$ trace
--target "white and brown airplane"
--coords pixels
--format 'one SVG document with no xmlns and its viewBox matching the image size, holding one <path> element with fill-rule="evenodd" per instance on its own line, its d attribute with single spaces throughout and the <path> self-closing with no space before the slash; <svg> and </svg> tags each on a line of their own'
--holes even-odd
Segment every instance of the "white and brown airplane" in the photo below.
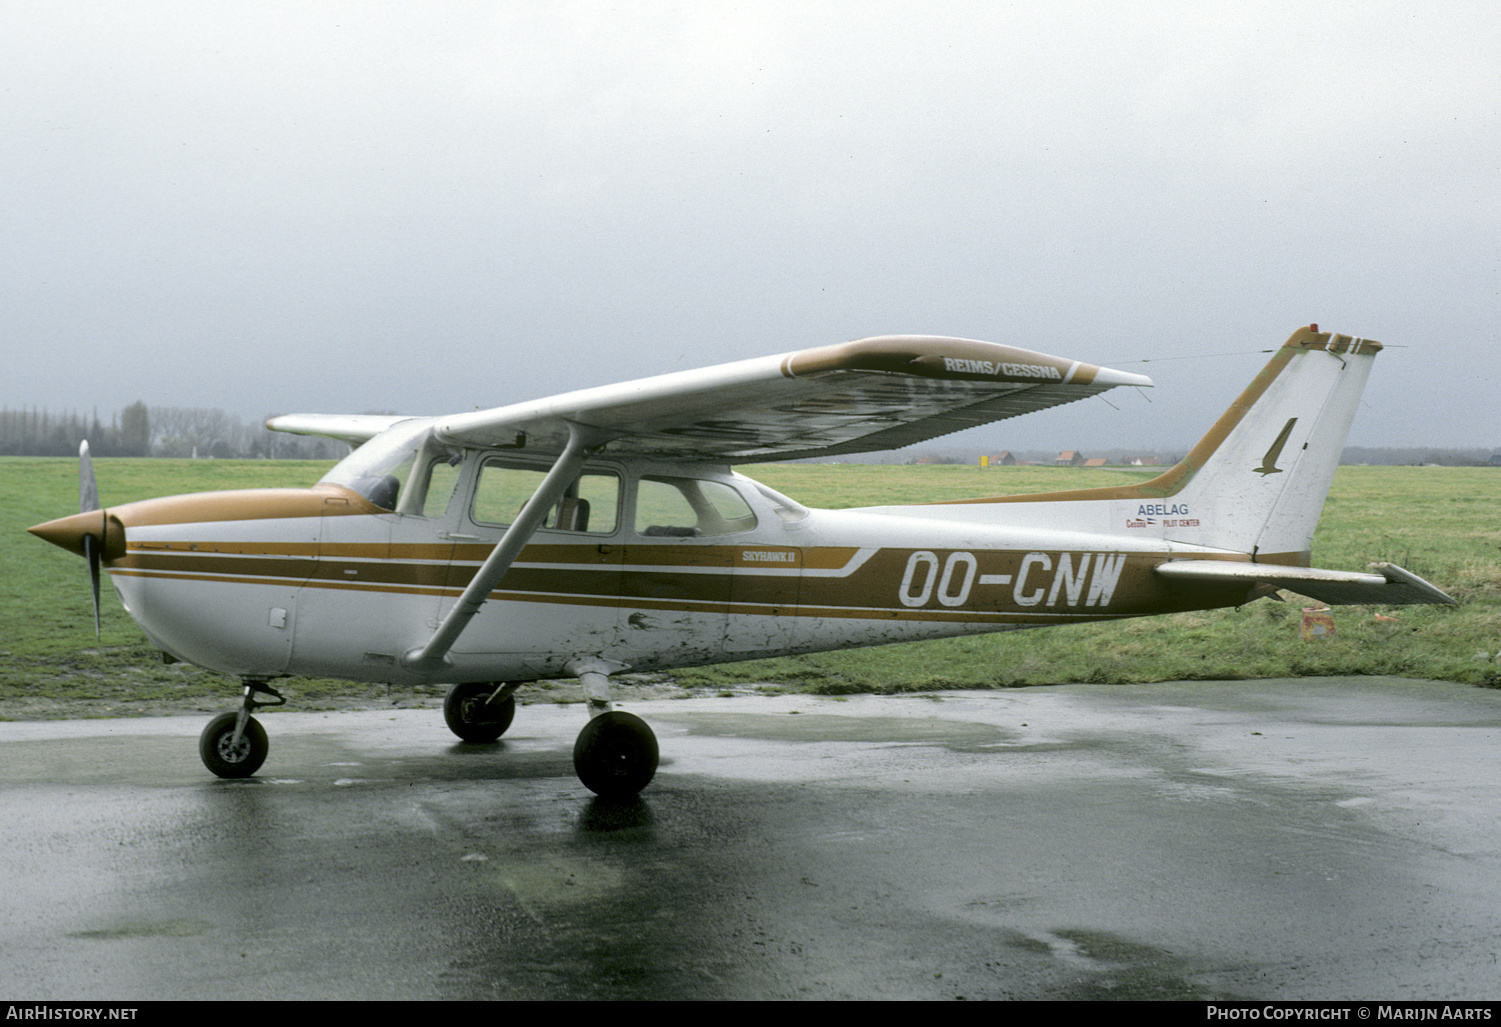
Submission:
<svg viewBox="0 0 1501 1027">
<path fill-rule="evenodd" d="M 610 707 L 610 675 L 770 656 L 1243 604 L 1285 588 L 1327 603 L 1453 603 L 1436 587 L 1389 563 L 1358 572 L 1310 568 L 1311 538 L 1378 344 L 1309 328 L 1298 329 L 1181 463 L 1149 481 L 1106 488 L 851 510 L 813 510 L 729 469 L 733 464 L 892 449 L 1125 386 L 1150 386 L 1149 378 L 1008 346 L 940 337 L 882 337 L 596 388 L 491 410 L 436 417 L 285 415 L 268 422 L 274 430 L 330 436 L 359 446 L 313 487 L 183 495 L 100 509 L 85 443 L 79 513 L 29 530 L 90 560 L 98 609 L 98 567 L 106 568 L 127 611 L 163 653 L 243 680 L 242 708 L 213 718 L 199 741 L 204 764 L 224 778 L 253 775 L 268 754 L 266 734 L 251 712 L 284 701 L 268 682 L 290 674 L 406 684 L 451 683 L 444 716 L 459 738 L 494 742 L 510 725 L 520 684 L 563 675 L 582 678 L 591 716 L 574 746 L 575 769 L 598 794 L 636 794 L 658 765 L 658 742 L 644 721 Z"/>
</svg>

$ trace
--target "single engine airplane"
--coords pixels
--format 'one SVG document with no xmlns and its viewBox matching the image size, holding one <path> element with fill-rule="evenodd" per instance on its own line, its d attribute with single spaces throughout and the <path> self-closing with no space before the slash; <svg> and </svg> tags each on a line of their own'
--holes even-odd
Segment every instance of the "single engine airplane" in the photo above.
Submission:
<svg viewBox="0 0 1501 1027">
<path fill-rule="evenodd" d="M 1241 605 L 1284 588 L 1329 604 L 1453 603 L 1441 590 L 1391 563 L 1356 572 L 1311 568 L 1311 537 L 1379 343 L 1318 331 L 1316 325 L 1297 330 L 1180 464 L 1142 483 L 1064 492 L 849 510 L 813 510 L 730 469 L 735 464 L 892 449 L 1125 386 L 1151 386 L 1150 378 L 1004 345 L 923 335 L 879 337 L 580 391 L 495 409 L 435 417 L 285 415 L 268 421 L 270 429 L 338 438 L 357 447 L 313 487 L 182 495 L 100 509 L 86 442 L 81 457 L 80 513 L 29 530 L 89 560 L 97 619 L 100 566 L 107 570 L 126 610 L 163 654 L 243 680 L 242 706 L 211 719 L 199 742 L 204 764 L 222 778 L 254 775 L 268 754 L 267 734 L 251 713 L 286 701 L 269 682 L 292 674 L 405 684 L 450 683 L 444 718 L 460 739 L 493 743 L 510 726 L 520 685 L 564 674 L 582 679 L 590 716 L 573 749 L 581 782 L 600 795 L 635 795 L 658 768 L 658 741 L 641 719 L 610 707 L 612 674 L 912 640 Z"/>
</svg>

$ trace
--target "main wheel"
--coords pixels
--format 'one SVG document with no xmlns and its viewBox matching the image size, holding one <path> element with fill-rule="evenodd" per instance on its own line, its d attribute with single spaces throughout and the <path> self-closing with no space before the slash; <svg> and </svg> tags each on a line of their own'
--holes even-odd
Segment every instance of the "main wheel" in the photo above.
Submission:
<svg viewBox="0 0 1501 1027">
<path fill-rule="evenodd" d="M 264 728 L 253 718 L 248 718 L 238 744 L 233 741 L 239 713 L 227 712 L 217 716 L 210 721 L 200 736 L 200 756 L 205 766 L 220 778 L 242 778 L 251 776 L 261 767 L 269 751 L 268 739 Z"/>
<path fill-rule="evenodd" d="M 613 797 L 632 796 L 639 792 L 652 780 L 659 761 L 658 743 L 650 727 L 636 715 L 620 711 L 610 711 L 594 717 L 579 734 L 574 749 L 574 765 L 581 782 L 596 794 Z"/>
<path fill-rule="evenodd" d="M 496 741 L 510 727 L 515 711 L 515 701 L 512 695 L 498 702 L 486 703 L 486 698 L 496 690 L 496 684 L 477 682 L 453 685 L 444 701 L 444 717 L 449 728 L 457 737 L 470 742 L 487 743 Z"/>
</svg>

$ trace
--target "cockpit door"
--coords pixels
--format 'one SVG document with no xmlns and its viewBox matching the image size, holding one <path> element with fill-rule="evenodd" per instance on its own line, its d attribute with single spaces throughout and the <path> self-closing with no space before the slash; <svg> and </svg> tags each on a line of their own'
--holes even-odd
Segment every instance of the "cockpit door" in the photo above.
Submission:
<svg viewBox="0 0 1501 1027">
<path fill-rule="evenodd" d="M 484 604 L 454 642 L 451 650 L 457 660 L 483 661 L 499 657 L 521 664 L 521 672 L 540 676 L 562 673 L 564 664 L 578 655 L 604 655 L 611 647 L 619 602 L 621 475 L 614 467 L 588 465 L 551 510 Z M 440 613 L 445 613 L 479 569 L 546 476 L 548 466 L 520 455 L 493 453 L 480 457 L 473 485 L 464 494 L 452 564 Z"/>
<path fill-rule="evenodd" d="M 355 498 L 334 493 L 325 496 L 315 571 L 299 592 L 293 659 L 298 673 L 350 676 L 349 668 L 357 667 L 360 680 L 394 680 L 400 654 L 426 640 L 433 632 L 455 543 L 450 530 L 459 513 L 455 502 L 463 466 L 447 451 L 425 446 L 416 456 L 388 470 L 367 499 L 384 509 L 375 512 Z"/>
</svg>

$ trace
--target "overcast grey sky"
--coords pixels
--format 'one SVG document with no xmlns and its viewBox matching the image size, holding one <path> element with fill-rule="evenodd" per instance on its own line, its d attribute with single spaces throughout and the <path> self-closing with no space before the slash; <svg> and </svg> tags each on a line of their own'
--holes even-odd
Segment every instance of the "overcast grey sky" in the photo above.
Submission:
<svg viewBox="0 0 1501 1027">
<path fill-rule="evenodd" d="M 1128 390 L 992 428 L 996 448 L 1175 447 L 1196 439 L 1292 330 L 1306 322 L 1396 346 L 1379 357 L 1351 444 L 1501 447 L 1501 349 L 1501 7 L 1493 3 L 871 2 L 388 3 L 0 0 L 0 331 L 6 355 L 0 405 L 114 411 L 130 403 L 221 407 L 250 418 L 275 411 L 440 413 L 494 406 L 586 386 L 883 333 L 934 333 L 1003 342 L 1154 376 L 1150 399 Z"/>
</svg>

